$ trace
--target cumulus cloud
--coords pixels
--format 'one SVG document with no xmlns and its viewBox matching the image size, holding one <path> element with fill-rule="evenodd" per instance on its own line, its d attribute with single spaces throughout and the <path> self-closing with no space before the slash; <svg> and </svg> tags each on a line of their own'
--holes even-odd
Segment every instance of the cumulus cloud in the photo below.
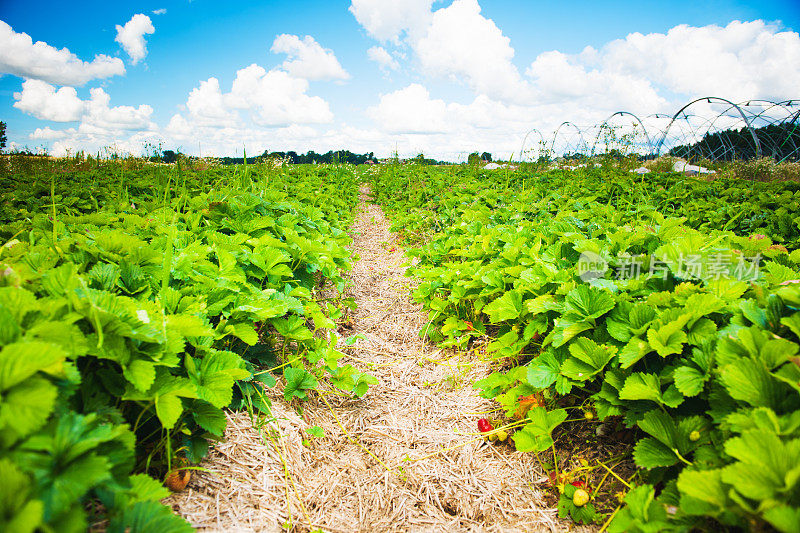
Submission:
<svg viewBox="0 0 800 533">
<path fill-rule="evenodd" d="M 512 61 L 514 52 L 509 40 L 491 19 L 483 17 L 477 0 L 455 0 L 449 7 L 435 11 L 425 36 L 412 45 L 420 60 L 422 67 L 430 73 L 449 75 L 466 81 L 476 92 L 510 101 L 522 101 L 529 98 L 529 90 Z"/>
<path fill-rule="evenodd" d="M 396 0 L 389 2 L 382 0 L 352 0 L 349 10 L 370 36 L 381 41 L 391 41 L 399 44 L 401 35 L 405 34 L 414 38 L 428 25 L 431 17 L 431 10 L 432 0 Z"/>
<path fill-rule="evenodd" d="M 205 81 L 200 82 L 200 85 L 191 91 L 187 100 L 186 106 L 193 121 L 199 125 L 206 126 L 224 126 L 233 124 L 239 118 L 225 103 L 220 87 L 219 82 L 217 78 L 212 77 Z"/>
<path fill-rule="evenodd" d="M 492 20 L 483 16 L 477 0 L 455 0 L 448 6 L 431 12 L 431 1 L 384 2 L 373 0 L 353 0 L 350 10 L 368 33 L 377 39 L 408 47 L 412 50 L 424 74 L 436 77 L 447 77 L 466 84 L 477 93 L 510 102 L 531 101 L 532 94 L 528 83 L 523 79 L 513 62 L 514 52 L 509 40 Z M 387 64 L 392 58 L 384 48 L 376 49 L 369 55 L 370 59 Z"/>
<path fill-rule="evenodd" d="M 89 91 L 91 96 L 86 105 L 86 112 L 80 127 L 90 126 L 98 131 L 107 131 L 132 130 L 139 131 L 154 128 L 150 120 L 153 110 L 150 105 L 128 106 L 110 106 L 110 96 L 101 88 L 94 88 Z"/>
<path fill-rule="evenodd" d="M 606 45 L 596 54 L 595 61 L 603 70 L 649 79 L 671 91 L 681 94 L 703 96 L 708 95 L 721 96 L 735 100 L 754 98 L 795 98 L 800 83 L 800 36 L 797 32 L 783 31 L 760 20 L 749 22 L 734 21 L 723 27 L 714 25 L 699 27 L 680 25 L 669 30 L 666 34 L 654 33 L 645 35 L 634 33 Z"/>
<path fill-rule="evenodd" d="M 111 147 L 113 151 L 120 153 L 140 153 L 146 140 L 155 141 L 159 135 L 157 125 L 150 120 L 153 110 L 149 105 L 129 106 L 110 106 L 110 96 L 101 88 L 90 89 L 90 99 L 81 101 L 70 87 L 63 87 L 57 91 L 54 87 L 36 80 L 27 80 L 24 85 L 22 93 L 15 94 L 15 98 L 19 97 L 16 105 L 33 95 L 43 97 L 37 104 L 34 116 L 49 120 L 60 118 L 51 110 L 63 101 L 68 102 L 72 109 L 70 119 L 79 122 L 77 126 L 60 130 L 49 127 L 37 128 L 29 135 L 29 139 L 51 143 L 49 152 L 53 155 L 61 156 L 83 150 L 93 152 L 101 151 Z"/>
<path fill-rule="evenodd" d="M 352 0 L 350 11 L 373 38 L 411 49 L 422 74 L 432 78 L 444 75 L 469 87 L 476 93 L 504 103 L 532 106 L 578 98 L 587 110 L 594 105 L 605 111 L 626 110 L 651 113 L 665 110 L 695 96 L 714 95 L 736 100 L 755 98 L 782 99 L 795 97 L 800 81 L 800 69 L 786 67 L 800 64 L 800 35 L 760 21 L 732 22 L 726 26 L 677 26 L 666 33 L 632 34 L 609 43 L 597 50 L 589 47 L 579 54 L 569 55 L 555 50 L 540 53 L 529 65 L 523 77 L 514 63 L 515 52 L 510 40 L 493 21 L 482 14 L 478 0 L 455 0 L 448 6 L 431 11 L 431 2 L 401 2 L 397 4 L 368 0 Z M 381 65 L 393 59 L 383 47 L 372 47 L 369 57 Z"/>
<path fill-rule="evenodd" d="M 117 34 L 115 39 L 123 48 L 129 56 L 132 64 L 135 65 L 146 56 L 147 52 L 145 38 L 145 34 L 152 34 L 156 31 L 149 16 L 142 14 L 135 14 L 124 26 L 116 25 Z"/>
<path fill-rule="evenodd" d="M 37 128 L 29 137 L 34 140 L 54 140 L 66 138 L 68 135 L 76 133 L 74 129 L 64 130 L 54 130 L 49 127 Z"/>
<path fill-rule="evenodd" d="M 553 51 L 540 54 L 525 72 L 532 79 L 538 103 L 553 103 L 567 100 L 580 101 L 587 107 L 610 111 L 623 110 L 647 114 L 666 109 L 669 105 L 668 101 L 659 94 L 648 79 L 621 72 L 589 68 L 560 52 Z"/>
<path fill-rule="evenodd" d="M 288 59 L 282 64 L 282 68 L 295 77 L 310 80 L 342 80 L 347 79 L 351 76 L 343 69 L 332 50 L 323 48 L 313 37 L 307 35 L 301 40 L 297 35 L 281 34 L 276 37 L 271 48 L 271 52 L 287 54 Z"/>
<path fill-rule="evenodd" d="M 167 13 L 167 9 L 165 8 L 160 8 L 152 11 L 153 14 L 158 15 L 162 15 Z"/>
<path fill-rule="evenodd" d="M 26 78 L 36 79 L 60 85 L 82 85 L 93 79 L 99 79 L 125 74 L 125 67 L 120 59 L 101 54 L 97 55 L 91 62 L 82 61 L 66 48 L 57 49 L 41 41 L 33 42 L 28 34 L 14 32 L 10 25 L 0 20 L 0 74 L 4 73 Z"/>
<path fill-rule="evenodd" d="M 392 133 L 437 133 L 446 132 L 450 129 L 447 122 L 447 104 L 441 99 L 431 99 L 428 91 L 424 86 L 414 83 L 402 89 L 381 96 L 378 105 L 369 108 L 367 114 L 380 125 L 382 130 Z"/>
<path fill-rule="evenodd" d="M 293 124 L 313 124 L 328 123 L 334 119 L 327 102 L 319 97 L 306 94 L 310 84 L 304 79 L 295 78 L 283 71 L 275 70 L 266 71 L 263 67 L 254 64 L 238 71 L 230 92 L 226 96 L 226 102 L 231 108 L 247 110 L 255 123 L 267 126 L 287 126 Z"/>
<path fill-rule="evenodd" d="M 39 80 L 30 79 L 22 83 L 22 91 L 13 94 L 15 100 L 14 107 L 39 119 L 57 122 L 70 122 L 79 120 L 85 111 L 85 103 L 79 98 L 75 89 L 71 87 L 63 87 L 57 90 L 54 86 Z"/>
<path fill-rule="evenodd" d="M 291 132 L 303 131 L 309 135 L 316 135 L 316 131 L 309 125 L 333 122 L 333 115 L 327 102 L 320 97 L 307 94 L 309 83 L 306 79 L 297 78 L 280 69 L 267 70 L 255 63 L 237 71 L 229 92 L 223 91 L 217 78 L 209 78 L 191 91 L 186 103 L 187 114 L 174 114 L 164 131 L 166 137 L 177 143 L 195 143 L 198 138 L 208 145 L 229 149 L 247 143 L 252 145 L 260 138 L 273 138 L 276 131 Z"/>
<path fill-rule="evenodd" d="M 399 64 L 383 47 L 377 46 L 373 46 L 367 50 L 367 55 L 369 59 L 379 64 L 382 69 L 399 70 Z"/>
<path fill-rule="evenodd" d="M 110 106 L 110 96 L 101 88 L 90 89 L 90 99 L 85 101 L 79 98 L 75 89 L 71 87 L 63 87 L 57 90 L 54 86 L 38 80 L 28 80 L 23 83 L 23 90 L 14 94 L 15 102 L 14 107 L 39 119 L 57 122 L 68 122 L 81 121 L 80 127 L 87 127 L 112 132 L 118 132 L 122 130 L 139 130 L 148 129 L 154 126 L 149 119 L 153 111 L 149 105 L 141 105 L 136 108 L 129 106 Z"/>
</svg>

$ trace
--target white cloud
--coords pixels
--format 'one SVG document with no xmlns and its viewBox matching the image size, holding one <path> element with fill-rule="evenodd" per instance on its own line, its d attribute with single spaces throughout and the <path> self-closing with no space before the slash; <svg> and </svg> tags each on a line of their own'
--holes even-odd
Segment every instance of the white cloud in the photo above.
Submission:
<svg viewBox="0 0 800 533">
<path fill-rule="evenodd" d="M 162 15 L 167 13 L 167 9 L 165 8 L 160 8 L 152 11 L 153 14 L 158 15 Z"/>
<path fill-rule="evenodd" d="M 421 85 L 415 83 L 397 91 L 381 96 L 378 105 L 368 109 L 367 114 L 380 125 L 382 130 L 391 133 L 436 133 L 445 132 L 450 129 L 447 122 L 447 105 L 443 100 L 431 99 L 428 90 Z"/>
<path fill-rule="evenodd" d="M 529 86 L 522 78 L 513 62 L 514 52 L 509 40 L 492 20 L 481 15 L 481 8 L 477 0 L 455 0 L 447 7 L 431 12 L 431 1 L 384 2 L 377 0 L 353 0 L 350 9 L 360 24 L 376 39 L 410 47 L 419 61 L 419 65 L 425 74 L 436 77 L 444 76 L 465 83 L 478 94 L 485 94 L 493 98 L 511 102 L 530 101 L 532 94 Z M 370 54 L 371 59 L 387 65 L 394 59 L 381 47 Z"/>
<path fill-rule="evenodd" d="M 94 88 L 90 90 L 91 98 L 86 104 L 86 113 L 83 118 L 83 122 L 79 128 L 92 127 L 96 132 L 107 131 L 112 132 L 122 130 L 133 130 L 138 131 L 151 129 L 155 126 L 149 121 L 153 111 L 150 105 L 141 105 L 137 107 L 127 106 L 121 106 L 109 107 L 110 97 L 102 88 Z"/>
<path fill-rule="evenodd" d="M 399 64 L 383 47 L 377 46 L 373 46 L 367 50 L 367 55 L 369 59 L 379 64 L 383 69 L 398 70 L 399 68 Z"/>
<path fill-rule="evenodd" d="M 37 128 L 29 137 L 35 140 L 54 140 L 66 138 L 68 135 L 76 133 L 74 129 L 64 130 L 52 130 L 49 126 L 44 128 Z"/>
<path fill-rule="evenodd" d="M 81 105 L 80 123 L 75 127 L 59 130 L 55 130 L 49 127 L 38 128 L 29 136 L 30 140 L 53 141 L 48 152 L 53 155 L 60 156 L 79 151 L 99 152 L 111 147 L 113 151 L 120 153 L 141 153 L 145 141 L 155 142 L 160 135 L 155 124 L 150 120 L 153 110 L 149 105 L 129 106 L 110 106 L 110 96 L 101 88 L 92 88 L 90 92 L 90 99 L 83 101 L 77 100 Z"/>
<path fill-rule="evenodd" d="M 207 80 L 200 83 L 199 87 L 193 89 L 189 95 L 186 106 L 194 122 L 200 125 L 207 126 L 223 126 L 230 125 L 237 120 L 237 115 L 230 109 L 226 105 L 217 78 L 212 77 Z"/>
<path fill-rule="evenodd" d="M 60 85 L 82 85 L 91 80 L 125 74 L 125 67 L 120 59 L 101 54 L 96 56 L 91 62 L 84 62 L 66 48 L 57 49 L 41 41 L 34 42 L 27 33 L 17 33 L 6 23 L 0 20 L 0 74 L 5 73 L 27 78 L 37 79 Z"/>
<path fill-rule="evenodd" d="M 327 102 L 319 97 L 306 94 L 310 84 L 304 79 L 294 78 L 285 72 L 278 70 L 267 71 L 258 65 L 254 64 L 238 71 L 230 92 L 225 96 L 227 105 L 232 108 L 248 110 L 254 123 L 266 126 L 287 126 L 293 124 L 316 124 L 332 122 L 333 116 Z"/>
<path fill-rule="evenodd" d="M 699 27 L 680 25 L 671 29 L 665 34 L 654 33 L 645 35 L 634 33 L 606 45 L 598 52 L 597 63 L 605 70 L 648 79 L 676 93 L 695 96 L 720 96 L 735 100 L 754 98 L 795 98 L 800 84 L 800 36 L 797 32 L 780 31 L 775 27 L 758 20 L 750 22 L 733 21 L 724 27 L 714 25 Z"/>
<path fill-rule="evenodd" d="M 43 81 L 31 79 L 22 83 L 22 91 L 13 94 L 15 100 L 14 107 L 39 119 L 60 122 L 69 122 L 79 120 L 85 111 L 85 103 L 77 95 L 77 91 L 71 87 L 63 87 L 57 90 L 54 86 Z"/>
<path fill-rule="evenodd" d="M 307 95 L 309 84 L 307 80 L 294 77 L 280 69 L 266 70 L 255 63 L 238 71 L 229 92 L 223 92 L 217 79 L 210 78 L 191 91 L 186 104 L 187 114 L 174 114 L 163 131 L 166 139 L 175 146 L 183 146 L 193 150 L 199 140 L 206 151 L 217 154 L 233 154 L 243 146 L 248 146 L 248 152 L 255 153 L 256 149 L 263 150 L 267 141 L 282 143 L 284 150 L 316 138 L 318 132 L 312 125 L 333 122 L 333 116 L 327 102 L 320 97 Z"/>
<path fill-rule="evenodd" d="M 383 0 L 352 0 L 349 10 L 372 37 L 381 41 L 390 41 L 398 43 L 402 34 L 406 34 L 414 38 L 430 23 L 432 0 L 395 0 L 390 2 Z"/>
<path fill-rule="evenodd" d="M 780 31 L 762 21 L 742 22 L 734 21 L 724 27 L 715 26 L 693 27 L 685 25 L 676 26 L 665 34 L 655 33 L 645 35 L 638 33 L 610 42 L 598 50 L 588 47 L 582 53 L 572 56 L 556 51 L 545 52 L 539 55 L 526 70 L 540 100 L 581 99 L 588 105 L 594 105 L 609 111 L 624 110 L 645 114 L 677 110 L 676 106 L 700 96 L 718 96 L 737 102 L 753 98 L 781 100 L 795 97 L 800 86 L 800 69 L 786 66 L 800 64 L 800 36 L 797 32 Z"/>
<path fill-rule="evenodd" d="M 68 122 L 81 121 L 79 128 L 89 128 L 95 131 L 120 132 L 127 130 L 140 130 L 151 129 L 155 126 L 149 121 L 153 111 L 149 105 L 141 105 L 136 108 L 129 106 L 110 106 L 110 96 L 101 88 L 91 88 L 90 99 L 85 101 L 79 98 L 75 89 L 71 87 L 63 87 L 57 90 L 54 86 L 38 80 L 28 80 L 23 83 L 23 90 L 14 94 L 15 102 L 14 107 L 39 119 L 57 122 Z"/>
<path fill-rule="evenodd" d="M 342 80 L 347 79 L 351 76 L 343 69 L 332 50 L 325 49 L 310 36 L 306 35 L 302 40 L 297 35 L 281 34 L 276 37 L 271 48 L 271 52 L 287 54 L 288 58 L 281 66 L 294 77 L 310 80 Z"/>
<path fill-rule="evenodd" d="M 142 14 L 135 14 L 124 26 L 116 25 L 117 34 L 115 38 L 116 42 L 120 43 L 123 48 L 129 56 L 132 64 L 135 65 L 146 56 L 147 52 L 144 35 L 148 34 L 152 34 L 156 31 L 149 16 Z"/>
<path fill-rule="evenodd" d="M 529 90 L 512 61 L 514 52 L 509 40 L 491 19 L 483 17 L 477 0 L 455 0 L 450 6 L 436 11 L 424 37 L 412 44 L 424 70 L 431 74 L 446 75 L 463 80 L 478 93 L 509 101 L 523 101 L 529 99 Z"/>
<path fill-rule="evenodd" d="M 579 101 L 585 106 L 609 112 L 621 110 L 647 114 L 669 108 L 668 100 L 659 95 L 648 79 L 629 74 L 598 69 L 587 68 L 582 64 L 571 61 L 570 57 L 560 52 L 553 51 L 540 54 L 525 72 L 532 79 L 536 92 L 536 101 L 540 103 L 554 103 L 566 100 Z"/>
</svg>

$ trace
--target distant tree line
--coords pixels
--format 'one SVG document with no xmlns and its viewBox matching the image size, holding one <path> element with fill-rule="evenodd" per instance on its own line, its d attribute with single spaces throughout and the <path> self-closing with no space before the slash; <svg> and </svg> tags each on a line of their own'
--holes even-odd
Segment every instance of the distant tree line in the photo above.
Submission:
<svg viewBox="0 0 800 533">
<path fill-rule="evenodd" d="M 317 153 L 311 150 L 306 153 L 299 154 L 294 151 L 273 151 L 265 150 L 260 156 L 247 158 L 248 165 L 254 163 L 259 159 L 282 159 L 294 164 L 335 163 L 347 163 L 356 165 L 363 164 L 369 161 L 377 162 L 373 152 L 365 154 L 358 154 L 347 150 L 329 151 L 325 153 Z M 222 157 L 220 160 L 222 164 L 244 164 L 244 158 Z"/>
<path fill-rule="evenodd" d="M 705 157 L 716 160 L 751 159 L 757 156 L 754 140 L 749 130 L 744 127 L 740 129 L 730 129 L 713 133 L 707 133 L 698 143 L 682 145 L 672 148 L 668 154 L 679 157 Z M 769 125 L 753 129 L 760 142 L 763 157 L 772 157 L 777 160 L 797 161 L 800 157 L 800 122 L 795 121 Z"/>
</svg>

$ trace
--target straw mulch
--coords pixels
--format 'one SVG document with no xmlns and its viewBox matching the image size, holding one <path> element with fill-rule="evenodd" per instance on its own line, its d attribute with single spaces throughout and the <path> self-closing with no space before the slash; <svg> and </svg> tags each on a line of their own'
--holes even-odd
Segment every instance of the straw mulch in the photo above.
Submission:
<svg viewBox="0 0 800 533">
<path fill-rule="evenodd" d="M 345 360 L 380 379 L 362 399 L 312 394 L 309 401 L 290 406 L 282 399 L 280 385 L 269 392 L 274 419 L 251 419 L 247 413 L 229 413 L 225 441 L 217 445 L 201 466 L 209 470 L 195 476 L 186 491 L 166 500 L 199 530 L 231 532 L 297 530 L 350 531 L 546 531 L 567 529 L 567 524 L 556 519 L 556 510 L 544 504 L 545 478 L 533 455 L 514 452 L 513 444 L 491 445 L 474 437 L 477 419 L 494 406 L 475 392 L 471 383 L 486 376 L 490 369 L 474 355 L 440 351 L 419 339 L 418 333 L 426 324 L 426 314 L 408 296 L 412 280 L 403 276 L 405 259 L 380 208 L 366 201 L 367 190 L 362 190 L 362 205 L 353 229 L 352 251 L 360 257 L 351 274 L 353 283 L 349 290 L 358 306 L 344 335 L 363 334 Z M 315 425 L 324 428 L 325 437 L 312 439 L 304 430 Z"/>
</svg>

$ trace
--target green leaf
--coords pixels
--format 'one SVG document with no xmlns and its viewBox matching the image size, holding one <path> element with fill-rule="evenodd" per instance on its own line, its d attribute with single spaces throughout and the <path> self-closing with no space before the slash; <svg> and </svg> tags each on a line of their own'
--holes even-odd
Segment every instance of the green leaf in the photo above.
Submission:
<svg viewBox="0 0 800 533">
<path fill-rule="evenodd" d="M 669 467 L 679 462 L 678 458 L 674 452 L 667 446 L 655 439 L 647 437 L 640 440 L 636 445 L 634 451 L 634 459 L 637 466 L 648 469 L 659 467 Z"/>
<path fill-rule="evenodd" d="M 4 305 L 0 303 L 0 347 L 15 342 L 21 334 L 21 329 L 10 310 Z"/>
<path fill-rule="evenodd" d="M 50 479 L 50 483 L 42 495 L 45 506 L 45 516 L 54 516 L 68 511 L 73 505 L 84 497 L 88 491 L 111 477 L 110 465 L 107 458 L 92 453 L 81 456 L 61 467 L 56 474 Z"/>
<path fill-rule="evenodd" d="M 537 406 L 530 409 L 528 413 L 528 419 L 531 421 L 521 429 L 515 433 L 513 437 L 517 450 L 522 452 L 535 451 L 542 451 L 552 446 L 553 442 L 551 435 L 552 431 L 567 418 L 567 412 L 563 409 L 557 409 L 549 412 L 543 407 Z"/>
<path fill-rule="evenodd" d="M 720 510 L 726 508 L 728 500 L 727 495 L 727 490 L 723 484 L 722 479 L 722 472 L 720 469 L 699 471 L 686 469 L 682 471 L 678 478 L 677 485 L 680 492 L 685 495 L 707 503 Z"/>
<path fill-rule="evenodd" d="M 313 427 L 306 428 L 305 431 L 310 435 L 316 438 L 323 438 L 325 435 L 324 429 L 319 426 L 311 426 Z"/>
<path fill-rule="evenodd" d="M 660 356 L 665 357 L 672 354 L 677 354 L 681 352 L 684 344 L 688 339 L 687 335 L 682 329 L 688 320 L 689 315 L 684 315 L 679 318 L 668 323 L 656 329 L 652 327 L 647 331 L 647 338 L 650 345 Z"/>
<path fill-rule="evenodd" d="M 192 402 L 191 414 L 193 418 L 198 425 L 208 432 L 219 437 L 223 435 L 227 422 L 225 415 L 221 409 L 207 402 L 200 400 L 196 400 Z"/>
<path fill-rule="evenodd" d="M 489 316 L 492 324 L 517 318 L 523 313 L 522 298 L 522 294 L 515 290 L 512 290 L 505 293 L 499 298 L 490 303 L 483 308 L 482 312 Z"/>
<path fill-rule="evenodd" d="M 284 375 L 286 381 L 286 385 L 284 391 L 284 398 L 289 402 L 294 396 L 304 400 L 307 397 L 306 390 L 313 389 L 319 385 L 314 375 L 301 368 L 285 368 Z"/>
<path fill-rule="evenodd" d="M 250 346 L 255 345 L 259 340 L 259 336 L 255 329 L 251 324 L 243 323 L 234 323 L 226 325 L 224 330 L 226 334 L 230 334 L 238 338 Z"/>
<path fill-rule="evenodd" d="M 656 409 L 647 412 L 637 424 L 641 429 L 665 445 L 670 449 L 677 449 L 677 427 L 673 419 L 667 414 L 660 410 Z"/>
<path fill-rule="evenodd" d="M 683 397 L 674 386 L 670 386 L 667 390 L 662 393 L 659 379 L 656 375 L 644 373 L 633 373 L 626 379 L 625 384 L 620 392 L 619 398 L 625 400 L 650 400 L 669 407 L 676 407 L 683 401 Z"/>
<path fill-rule="evenodd" d="M 594 327 L 590 322 L 582 319 L 574 314 L 570 313 L 555 319 L 553 330 L 544 341 L 542 345 L 546 345 L 550 343 L 557 348 L 564 345 L 577 335 Z"/>
<path fill-rule="evenodd" d="M 366 393 L 370 385 L 378 385 L 378 379 L 371 375 L 366 373 L 362 373 L 353 376 L 354 382 L 354 386 L 353 390 L 354 394 L 358 397 L 363 397 Z"/>
<path fill-rule="evenodd" d="M 764 500 L 777 497 L 778 493 L 783 493 L 800 480 L 800 439 L 784 442 L 773 432 L 761 430 L 748 430 L 739 437 L 728 439 L 724 446 L 726 453 L 738 461 L 722 469 L 722 480 L 731 485 L 743 496 L 756 500 Z"/>
<path fill-rule="evenodd" d="M 207 322 L 198 316 L 186 314 L 166 315 L 167 327 L 174 330 L 184 337 L 200 337 L 213 336 L 213 330 Z"/>
<path fill-rule="evenodd" d="M 77 276 L 77 268 L 75 264 L 67 262 L 46 272 L 42 275 L 42 286 L 49 295 L 56 297 L 63 296 L 78 286 L 79 282 Z"/>
<path fill-rule="evenodd" d="M 565 311 L 574 313 L 583 319 L 592 320 L 598 318 L 613 309 L 615 302 L 613 297 L 609 292 L 586 285 L 580 285 L 568 293 L 565 299 Z"/>
<path fill-rule="evenodd" d="M 205 376 L 221 373 L 228 375 L 231 379 L 236 380 L 245 379 L 251 376 L 250 372 L 246 368 L 245 363 L 241 356 L 233 352 L 221 350 L 216 350 L 205 355 L 202 360 L 200 366 L 200 373 Z"/>
<path fill-rule="evenodd" d="M 551 350 L 544 351 L 529 364 L 527 372 L 527 381 L 532 386 L 541 389 L 547 388 L 555 382 L 559 375 L 560 369 L 560 364 L 556 359 Z"/>
<path fill-rule="evenodd" d="M 619 357 L 619 361 L 622 368 L 629 368 L 637 362 L 644 356 L 653 351 L 649 344 L 645 341 L 637 337 L 633 337 L 620 352 Z"/>
<path fill-rule="evenodd" d="M 43 516 L 44 506 L 43 502 L 32 498 L 31 480 L 15 465 L 8 459 L 2 458 L 0 462 L 0 506 L 0 530 L 11 532 L 32 533 L 40 527 Z"/>
<path fill-rule="evenodd" d="M 681 366 L 676 369 L 674 373 L 674 382 L 677 389 L 686 397 L 692 397 L 698 395 L 703 389 L 707 376 L 699 370 L 693 367 L 687 366 Z"/>
<path fill-rule="evenodd" d="M 173 428 L 183 412 L 183 407 L 179 396 L 173 392 L 158 395 L 155 400 L 156 413 L 162 425 L 166 429 L 171 429 Z"/>
<path fill-rule="evenodd" d="M 124 377 L 140 391 L 147 391 L 151 386 L 155 380 L 156 373 L 154 363 L 140 359 L 136 359 L 124 367 L 123 372 Z"/>
<path fill-rule="evenodd" d="M 598 345 L 590 339 L 582 337 L 573 341 L 569 346 L 569 350 L 572 357 L 566 360 L 561 366 L 561 373 L 568 378 L 578 381 L 586 381 L 602 370 L 615 355 L 617 350 L 615 347 L 606 345 Z"/>
<path fill-rule="evenodd" d="M 721 380 L 731 397 L 757 407 L 762 406 L 776 408 L 780 405 L 783 399 L 781 387 L 777 387 L 777 382 L 759 362 L 743 357 L 734 363 L 725 365 L 721 370 Z"/>
<path fill-rule="evenodd" d="M 0 401 L 0 430 L 7 431 L 12 431 L 16 438 L 24 437 L 41 428 L 45 423 L 54 409 L 58 391 L 55 386 L 43 378 L 37 376 L 28 379 L 6 391 Z"/>
<path fill-rule="evenodd" d="M 695 322 L 688 333 L 687 338 L 689 343 L 699 347 L 702 344 L 715 336 L 717 331 L 717 326 L 713 321 L 707 318 L 701 318 Z"/>
<path fill-rule="evenodd" d="M 625 506 L 617 514 L 608 529 L 610 533 L 625 533 L 637 531 L 641 532 L 654 533 L 670 529 L 671 524 L 667 523 L 667 515 L 665 507 L 655 500 L 655 492 L 653 486 L 645 484 L 632 488 L 625 497 Z"/>
<path fill-rule="evenodd" d="M 783 504 L 769 509 L 764 512 L 764 519 L 779 531 L 783 533 L 796 533 L 800 532 L 800 508 L 793 507 Z"/>
<path fill-rule="evenodd" d="M 5 346 L 0 352 L 0 391 L 6 390 L 23 381 L 37 372 L 53 366 L 64 360 L 66 353 L 58 346 L 53 344 L 41 342 L 21 342 Z"/>
<path fill-rule="evenodd" d="M 171 508 L 154 501 L 137 502 L 131 507 L 126 508 L 109 522 L 107 533 L 149 533 L 155 532 L 164 533 L 191 533 L 195 530 L 181 517 L 175 514 Z"/>
<path fill-rule="evenodd" d="M 639 335 L 645 332 L 656 316 L 656 310 L 652 307 L 644 303 L 641 303 L 636 305 L 631 309 L 629 317 L 629 326 L 633 334 Z"/>
<path fill-rule="evenodd" d="M 130 476 L 131 487 L 129 503 L 134 503 L 140 501 L 158 501 L 169 496 L 169 490 L 165 487 L 157 480 L 145 474 L 135 474 Z"/>
</svg>

